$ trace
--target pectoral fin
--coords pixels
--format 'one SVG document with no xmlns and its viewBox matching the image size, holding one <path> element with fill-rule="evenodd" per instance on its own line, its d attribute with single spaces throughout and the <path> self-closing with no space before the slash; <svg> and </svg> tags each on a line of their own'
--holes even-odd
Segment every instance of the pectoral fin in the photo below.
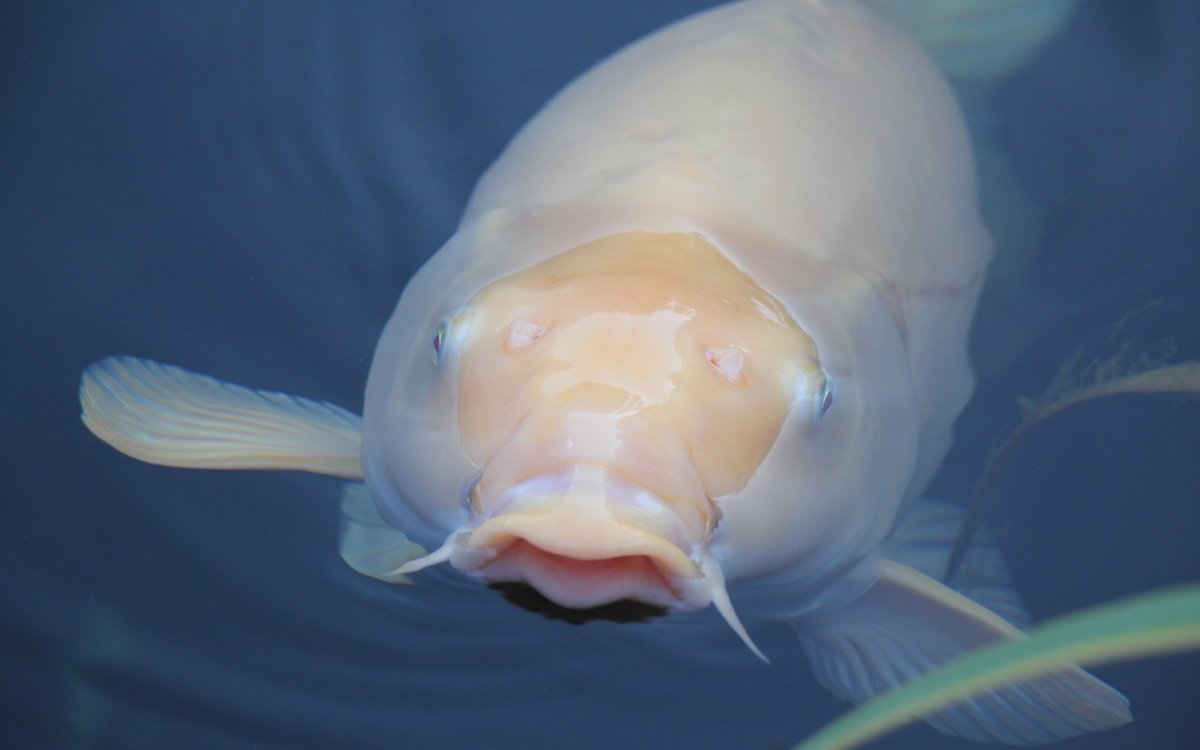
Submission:
<svg viewBox="0 0 1200 750">
<path fill-rule="evenodd" d="M 910 567 L 894 562 L 884 562 L 880 580 L 862 597 L 840 608 L 805 618 L 800 624 L 800 639 L 820 682 L 842 698 L 859 703 L 972 650 L 999 640 L 1024 638 L 1023 633 L 987 609 Z M 1065 663 L 1041 677 L 987 693 L 922 719 L 941 731 L 973 740 L 1021 744 L 1037 744 L 1121 725 L 1131 720 L 1127 699 L 1117 691 L 1073 664 Z"/>
<path fill-rule="evenodd" d="M 356 572 L 391 583 L 411 583 L 410 578 L 396 571 L 406 563 L 426 555 L 426 550 L 420 545 L 411 541 L 400 531 L 386 522 L 379 514 L 367 486 L 359 482 L 347 482 L 343 490 L 339 540 L 339 551 L 344 561 Z"/>
<path fill-rule="evenodd" d="M 952 589 L 1003 618 L 1009 623 L 1023 630 L 1029 627 L 1030 619 L 1011 584 L 1002 553 L 996 545 L 988 528 L 980 526 L 954 577 L 948 582 L 944 579 L 950 556 L 966 518 L 965 510 L 951 503 L 923 497 L 909 510 L 885 543 L 884 557 L 912 568 L 930 577 L 948 584 Z"/>
<path fill-rule="evenodd" d="M 336 406 L 277 393 L 253 390 L 156 362 L 128 357 L 107 357 L 84 370 L 80 391 L 83 423 L 99 438 L 127 455 L 151 463 L 183 468 L 300 470 L 351 479 L 362 479 L 360 450 L 361 418 Z"/>
</svg>

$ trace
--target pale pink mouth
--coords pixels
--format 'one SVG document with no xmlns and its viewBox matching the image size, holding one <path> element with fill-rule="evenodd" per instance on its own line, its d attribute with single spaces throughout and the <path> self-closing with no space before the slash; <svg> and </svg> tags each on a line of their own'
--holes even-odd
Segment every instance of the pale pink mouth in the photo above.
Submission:
<svg viewBox="0 0 1200 750">
<path fill-rule="evenodd" d="M 667 500 L 616 476 L 602 466 L 577 465 L 560 472 L 536 476 L 516 484 L 494 498 L 474 498 L 478 515 L 451 535 L 440 549 L 400 566 L 395 573 L 404 575 L 447 560 L 461 572 L 494 583 L 527 583 L 552 602 L 566 608 L 587 609 L 625 600 L 679 610 L 696 610 L 713 604 L 742 640 L 762 658 L 732 609 L 719 562 L 708 552 L 707 543 L 713 527 L 713 509 L 707 501 Z"/>
<path fill-rule="evenodd" d="M 524 540 L 517 540 L 480 568 L 477 574 L 491 582 L 525 582 L 559 605 L 579 609 L 585 609 L 620 600 L 633 600 L 665 607 L 677 606 L 682 598 L 651 557 L 644 555 L 630 555 L 599 559 L 580 559 L 546 551 Z"/>
<path fill-rule="evenodd" d="M 703 578 L 691 554 L 706 541 L 707 525 L 694 508 L 673 504 L 596 466 L 581 465 L 554 474 L 537 476 L 511 487 L 498 498 L 481 500 L 485 515 L 461 540 L 449 559 L 456 568 L 491 582 L 525 582 L 555 603 L 565 607 L 588 608 L 626 599 L 673 608 L 693 608 L 706 605 L 710 599 L 697 589 Z"/>
</svg>

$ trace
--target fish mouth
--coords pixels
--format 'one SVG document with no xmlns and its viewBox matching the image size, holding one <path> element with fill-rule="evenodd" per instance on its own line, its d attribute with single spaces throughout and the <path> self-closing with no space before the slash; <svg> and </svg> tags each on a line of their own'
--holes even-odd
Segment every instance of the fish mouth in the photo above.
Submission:
<svg viewBox="0 0 1200 750">
<path fill-rule="evenodd" d="M 704 546 L 709 530 L 707 508 L 684 502 L 671 502 L 598 466 L 576 465 L 555 473 L 539 475 L 513 485 L 493 500 L 478 499 L 479 507 L 487 509 L 477 525 L 459 540 L 449 559 L 453 567 L 492 583 L 527 583 L 556 605 L 583 610 L 627 599 L 668 608 L 696 609 L 710 602 L 694 552 Z"/>
<path fill-rule="evenodd" d="M 569 609 L 589 609 L 626 600 L 664 607 L 674 607 L 684 598 L 653 557 L 644 554 L 592 559 L 582 559 L 550 552 L 523 539 L 518 539 L 506 547 L 493 559 L 479 569 L 478 575 L 491 583 L 527 583 L 552 602 Z"/>
<path fill-rule="evenodd" d="M 707 548 L 718 510 L 706 496 L 701 502 L 665 498 L 618 476 L 605 467 L 584 464 L 526 479 L 503 490 L 496 498 L 480 497 L 477 483 L 470 501 L 477 515 L 450 536 L 440 549 L 400 566 L 395 572 L 404 575 L 447 560 L 455 569 L 494 585 L 527 584 L 556 606 L 584 610 L 629 601 L 671 610 L 698 610 L 712 604 L 740 638 L 757 655 L 766 661 L 739 621 L 729 599 L 720 565 Z"/>
</svg>

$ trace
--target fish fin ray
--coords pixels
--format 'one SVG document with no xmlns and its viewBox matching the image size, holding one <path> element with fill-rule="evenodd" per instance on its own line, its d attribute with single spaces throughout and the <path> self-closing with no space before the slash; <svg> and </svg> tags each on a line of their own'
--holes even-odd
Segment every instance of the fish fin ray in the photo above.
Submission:
<svg viewBox="0 0 1200 750">
<path fill-rule="evenodd" d="M 965 509 L 948 502 L 923 497 L 911 507 L 884 544 L 884 554 L 886 558 L 903 564 L 939 581 L 943 580 L 951 553 L 967 514 Z M 1010 581 L 1003 555 L 986 528 L 979 528 L 955 575 L 945 585 L 991 611 L 1023 631 L 1029 627 L 1030 619 Z"/>
<path fill-rule="evenodd" d="M 358 573 L 391 583 L 412 583 L 411 578 L 396 571 L 407 562 L 424 556 L 426 552 L 422 546 L 408 539 L 404 533 L 387 523 L 378 512 L 369 489 L 363 482 L 347 482 L 344 486 L 340 508 L 341 512 L 339 527 L 339 552 L 344 561 Z"/>
<path fill-rule="evenodd" d="M 979 647 L 1001 640 L 1023 638 L 1024 634 L 998 616 L 920 572 L 899 563 L 884 562 L 880 580 L 867 593 L 847 605 L 804 618 L 798 624 L 799 638 L 820 682 L 844 700 L 860 703 Z M 1038 744 L 1118 726 L 1131 720 L 1127 700 L 1120 693 L 1075 665 L 1067 664 L 1053 672 L 976 696 L 952 707 L 921 718 L 941 732 L 983 742 Z"/>
<path fill-rule="evenodd" d="M 1078 0 L 1009 0 L 1003 3 L 992 0 L 935 0 L 924 2 L 909 0 L 863 0 L 866 4 L 916 38 L 948 76 L 963 79 L 987 79 L 1000 77 L 1020 67 L 1033 57 L 1040 45 L 1058 33 L 1070 18 Z"/>
<path fill-rule="evenodd" d="M 361 418 L 332 404 L 242 387 L 166 364 L 130 357 L 108 357 L 89 366 L 83 373 L 80 389 L 83 422 L 97 437 L 123 453 L 149 463 L 184 468 L 297 470 L 361 480 Z"/>
</svg>

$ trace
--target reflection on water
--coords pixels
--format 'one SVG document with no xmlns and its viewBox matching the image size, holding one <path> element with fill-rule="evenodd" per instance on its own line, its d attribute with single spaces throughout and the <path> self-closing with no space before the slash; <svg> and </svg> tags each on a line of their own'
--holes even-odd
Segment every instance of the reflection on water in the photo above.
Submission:
<svg viewBox="0 0 1200 750">
<path fill-rule="evenodd" d="M 82 367 L 106 354 L 129 353 L 174 362 L 233 381 L 330 400 L 357 411 L 374 341 L 407 276 L 450 234 L 473 181 L 516 128 L 556 89 L 609 50 L 706 3 L 681 0 L 496 3 L 97 5 L 25 4 L 5 23 L 2 226 L 5 270 L 0 276 L 3 498 L 0 509 L 1 744 L 30 748 L 534 746 L 772 747 L 798 739 L 841 709 L 813 680 L 787 627 L 758 627 L 754 638 L 774 661 L 761 665 L 713 613 L 573 625 L 510 604 L 503 595 L 444 571 L 423 571 L 414 587 L 390 586 L 351 573 L 336 555 L 337 483 L 310 476 L 182 473 L 134 463 L 93 440 L 78 423 L 75 390 Z M 1200 235 L 1200 22 L 1186 4 L 1091 3 L 1035 66 L 997 91 L 996 110 L 1010 159 L 1042 214 L 1043 242 L 1031 262 L 1025 312 L 983 309 L 983 315 L 1036 320 L 1011 362 L 985 375 L 936 492 L 961 498 L 1020 393 L 1038 393 L 1076 343 L 1101 340 L 1125 314 L 1159 298 L 1144 341 L 1171 339 L 1176 357 L 1200 355 L 1200 275 L 1194 238 Z M 1121 401 L 1085 407 L 1029 436 L 1004 488 L 1005 545 L 1018 586 L 1038 618 L 1200 574 L 1196 405 L 1185 399 Z M 1194 656 L 1098 670 L 1132 698 L 1135 725 L 1062 745 L 1083 748 L 1195 748 L 1200 735 L 1191 707 L 1200 700 L 1200 664 Z M 966 747 L 916 726 L 881 742 L 879 747 Z"/>
</svg>

